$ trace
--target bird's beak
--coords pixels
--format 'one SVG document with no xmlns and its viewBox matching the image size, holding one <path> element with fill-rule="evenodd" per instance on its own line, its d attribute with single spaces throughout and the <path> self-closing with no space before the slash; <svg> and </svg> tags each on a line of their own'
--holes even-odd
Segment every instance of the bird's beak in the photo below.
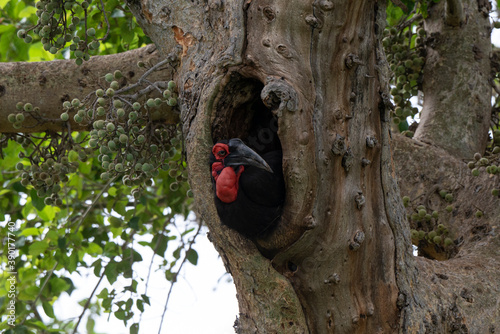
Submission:
<svg viewBox="0 0 500 334">
<path fill-rule="evenodd" d="M 237 139 L 231 139 L 230 146 L 234 147 L 233 148 L 228 156 L 224 160 L 224 166 L 239 166 L 243 165 L 252 166 L 266 170 L 272 173 L 274 172 L 271 168 L 263 158 L 253 150 L 244 144 L 241 140 Z"/>
</svg>

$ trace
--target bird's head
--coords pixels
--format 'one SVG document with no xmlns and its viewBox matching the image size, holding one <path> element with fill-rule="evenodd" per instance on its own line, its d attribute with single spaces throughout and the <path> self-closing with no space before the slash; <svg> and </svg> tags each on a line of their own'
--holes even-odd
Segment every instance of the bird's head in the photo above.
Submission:
<svg viewBox="0 0 500 334">
<path fill-rule="evenodd" d="M 217 143 L 213 146 L 212 151 L 216 161 L 222 162 L 225 167 L 252 166 L 266 170 L 272 173 L 274 172 L 263 158 L 253 150 L 243 143 L 242 139 L 234 138 L 227 141 L 222 141 Z"/>
</svg>

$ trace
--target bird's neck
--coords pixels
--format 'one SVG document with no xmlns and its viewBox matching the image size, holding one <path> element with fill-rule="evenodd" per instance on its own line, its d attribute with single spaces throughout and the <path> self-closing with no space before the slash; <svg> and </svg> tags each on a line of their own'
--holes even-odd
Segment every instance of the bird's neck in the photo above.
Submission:
<svg viewBox="0 0 500 334">
<path fill-rule="evenodd" d="M 235 201 L 238 195 L 239 179 L 241 175 L 244 170 L 244 166 L 239 166 L 236 172 L 232 167 L 225 167 L 222 162 L 215 162 L 212 166 L 212 175 L 216 182 L 216 195 L 222 202 L 227 203 L 231 203 Z"/>
</svg>

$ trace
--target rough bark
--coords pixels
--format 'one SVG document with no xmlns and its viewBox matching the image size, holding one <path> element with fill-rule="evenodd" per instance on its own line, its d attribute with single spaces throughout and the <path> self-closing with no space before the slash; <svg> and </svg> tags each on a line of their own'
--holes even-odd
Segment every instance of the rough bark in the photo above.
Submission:
<svg viewBox="0 0 500 334">
<path fill-rule="evenodd" d="M 436 74 L 424 77 L 426 103 L 417 136 L 421 141 L 391 135 L 388 116 L 388 70 L 379 42 L 385 19 L 383 1 L 211 1 L 207 3 L 181 1 L 131 1 L 129 5 L 146 32 L 165 56 L 178 48 L 180 61 L 174 78 L 179 83 L 183 127 L 192 189 L 195 195 L 196 209 L 210 229 L 210 237 L 236 283 L 240 313 L 235 329 L 240 333 L 493 333 L 500 325 L 500 238 L 498 234 L 499 199 L 488 196 L 493 185 L 486 177 L 473 178 L 461 158 L 466 154 L 453 143 L 454 137 L 430 137 L 437 132 L 431 125 L 441 124 L 443 131 L 448 126 L 441 119 L 468 120 L 459 124 L 452 123 L 454 129 L 464 131 L 468 151 L 484 147 L 484 122 L 470 122 L 470 117 L 464 117 L 467 106 L 477 121 L 490 108 L 480 95 L 484 86 L 480 74 L 460 78 L 462 85 L 479 84 L 465 99 L 453 96 L 458 111 L 451 118 L 446 94 L 454 69 L 427 61 L 426 70 Z M 262 113 L 277 116 L 279 134 L 284 154 L 283 167 L 288 192 L 283 218 L 276 231 L 267 238 L 252 242 L 220 224 L 213 202 L 208 156 L 214 139 L 239 136 L 247 139 L 253 126 L 271 127 L 271 123 L 254 124 Z M 446 224 L 456 243 L 450 249 L 425 250 L 428 257 L 413 257 L 407 216 L 399 195 L 409 195 L 415 204 L 420 203 L 443 213 L 440 223 Z M 446 205 L 437 193 L 444 188 L 454 195 L 454 212 L 443 212 Z M 463 58 L 457 62 L 465 72 L 465 63 L 477 64 L 474 71 L 487 75 L 481 66 L 483 58 Z M 431 30 L 452 29 L 442 26 L 430 28 L 429 48 L 437 50 L 441 38 Z M 454 30 L 459 11 L 448 8 Z M 485 212 L 480 220 L 472 215 L 476 208 Z M 431 255 L 445 254 L 444 261 L 433 260 Z M 427 90 L 433 85 L 443 84 L 437 92 Z M 429 58 L 445 55 L 431 50 Z M 467 3 L 464 14 L 476 8 Z M 464 2 L 448 1 L 455 6 Z M 481 33 L 479 28 L 468 33 Z M 432 15 L 444 10 L 441 6 Z"/>
<path fill-rule="evenodd" d="M 74 60 L 56 60 L 48 62 L 30 62 L 0 63 L 0 133 L 55 131 L 61 131 L 62 123 L 59 116 L 63 112 L 62 103 L 77 98 L 82 99 L 99 88 L 107 89 L 109 85 L 104 79 L 104 75 L 119 70 L 125 75 L 119 81 L 122 86 L 132 83 L 143 75 L 147 68 L 137 68 L 137 62 L 142 61 L 150 66 L 156 64 L 161 60 L 161 56 L 154 46 L 149 46 L 119 54 L 103 56 L 95 56 L 80 66 L 76 65 Z M 34 107 L 40 107 L 39 115 L 44 119 L 37 119 L 27 116 L 21 129 L 14 129 L 7 119 L 8 114 L 19 112 L 16 108 L 17 102 L 32 103 Z M 169 80 L 168 70 L 153 73 L 148 79 L 153 82 L 159 80 Z M 87 128 L 73 121 L 73 117 L 70 117 L 70 124 L 72 131 L 87 130 Z M 169 122 L 177 122 L 179 117 L 172 115 L 168 115 Z M 162 110 L 165 115 L 166 110 Z"/>
<path fill-rule="evenodd" d="M 395 161 L 400 161 L 397 165 L 397 173 L 402 195 L 408 195 L 414 204 L 413 209 L 408 207 L 408 214 L 414 213 L 414 208 L 418 203 L 439 212 L 439 220 L 436 224 L 444 224 L 450 231 L 450 236 L 454 241 L 453 246 L 446 249 L 432 245 L 418 245 L 425 247 L 423 255 L 416 257 L 416 266 L 408 271 L 414 278 L 414 285 L 405 299 L 406 306 L 403 310 L 403 314 L 413 308 L 405 326 L 408 333 L 492 333 L 499 329 L 500 309 L 499 305 L 500 287 L 500 237 L 498 233 L 500 212 L 499 199 L 491 195 L 491 189 L 497 186 L 486 173 L 474 178 L 464 162 L 439 148 L 400 136 L 396 136 L 393 141 Z M 453 210 L 450 214 L 444 208 L 450 204 L 440 197 L 439 190 L 445 190 L 453 194 Z M 480 219 L 474 215 L 477 210 L 481 210 L 484 214 Z M 412 228 L 418 227 L 412 222 Z M 438 261 L 432 257 L 443 260 Z"/>
<path fill-rule="evenodd" d="M 210 235 L 237 287 L 240 315 L 236 328 L 239 333 L 412 333 L 493 330 L 496 325 L 498 285 L 479 279 L 484 270 L 486 279 L 498 280 L 498 252 L 482 246 L 471 234 L 482 233 L 480 238 L 490 246 L 498 245 L 498 236 L 482 230 L 494 231 L 495 204 L 488 204 L 492 215 L 489 227 L 465 228 L 457 222 L 470 213 L 471 203 L 453 212 L 457 224 L 452 229 L 458 240 L 470 239 L 468 246 L 458 245 L 450 260 L 440 262 L 413 256 L 405 210 L 401 202 L 390 147 L 387 88 L 388 78 L 387 67 L 378 41 L 385 21 L 383 4 L 372 1 L 273 1 L 255 0 L 250 2 L 211 2 L 207 4 L 154 1 L 135 3 L 134 11 L 147 33 L 166 54 L 177 45 L 182 46 L 181 64 L 176 79 L 181 87 L 182 113 L 191 181 L 197 209 L 211 230 Z M 213 141 L 226 137 L 247 137 L 257 115 L 264 108 L 278 118 L 278 131 L 284 154 L 284 173 L 287 185 L 287 198 L 282 221 L 274 234 L 253 243 L 221 225 L 213 205 L 208 156 Z M 434 168 L 447 171 L 428 179 L 440 183 L 459 163 L 454 157 L 466 154 L 445 145 L 447 137 L 432 144 L 448 148 L 446 168 Z M 482 119 L 478 126 L 460 125 L 473 148 L 484 147 L 483 135 L 486 122 Z M 405 176 L 401 178 L 404 191 L 419 196 L 428 183 Z M 410 170 L 399 169 L 401 175 L 414 175 L 411 166 L 423 166 L 424 157 L 412 159 L 402 153 L 400 158 Z M 419 138 L 427 141 L 425 130 L 436 115 L 429 113 L 430 107 L 426 104 Z M 433 149 L 419 151 L 438 165 L 444 151 Z M 448 8 L 451 24 L 462 16 L 453 8 Z M 404 153 L 414 152 L 413 146 L 398 138 Z M 478 254 L 487 254 L 492 262 L 477 265 Z M 457 193 L 457 204 L 464 202 L 471 193 Z M 474 96 L 485 103 L 478 93 L 485 87 L 482 82 Z M 475 113 L 483 115 L 481 107 L 472 107 Z M 465 172 L 463 164 L 456 170 Z M 457 120 L 465 114 L 457 113 Z"/>
<path fill-rule="evenodd" d="M 415 134 L 415 138 L 444 149 L 456 157 L 469 159 L 477 152 L 484 153 L 491 114 L 490 56 L 491 50 L 489 11 L 491 7 L 488 1 L 472 0 L 462 0 L 460 1 L 443 1 L 429 8 L 429 16 L 425 21 L 424 27 L 428 37 L 426 44 L 427 55 L 424 69 L 423 92 L 425 97 L 419 126 Z M 456 15 L 463 10 L 463 15 Z M 461 17 L 461 22 L 455 22 Z M 454 10 L 450 13 L 452 6 Z"/>
</svg>

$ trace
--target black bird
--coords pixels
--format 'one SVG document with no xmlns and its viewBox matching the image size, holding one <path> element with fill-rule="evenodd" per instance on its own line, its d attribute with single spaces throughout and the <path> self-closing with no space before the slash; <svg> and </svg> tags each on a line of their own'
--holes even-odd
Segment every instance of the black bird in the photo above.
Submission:
<svg viewBox="0 0 500 334">
<path fill-rule="evenodd" d="M 256 237 L 270 231 L 278 222 L 281 216 L 282 207 L 285 199 L 285 188 L 282 170 L 282 151 L 278 150 L 265 153 L 261 156 L 244 144 L 241 139 L 233 138 L 233 139 L 220 141 L 214 145 L 210 159 L 215 196 L 215 204 L 222 223 L 244 235 L 250 238 Z"/>
</svg>

